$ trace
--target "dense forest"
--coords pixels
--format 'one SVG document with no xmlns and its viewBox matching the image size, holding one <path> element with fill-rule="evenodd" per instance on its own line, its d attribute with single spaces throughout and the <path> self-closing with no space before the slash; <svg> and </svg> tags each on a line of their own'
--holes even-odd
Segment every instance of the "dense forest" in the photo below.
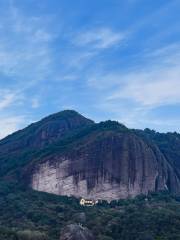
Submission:
<svg viewBox="0 0 180 240">
<path fill-rule="evenodd" d="M 76 223 L 81 224 L 91 230 L 97 240 L 153 240 L 176 240 L 180 239 L 180 198 L 169 194 L 168 192 L 152 193 L 147 196 L 140 195 L 134 199 L 129 199 L 109 202 L 103 201 L 93 207 L 84 207 L 79 205 L 79 200 L 72 197 L 66 197 L 50 194 L 38 192 L 28 189 L 23 189 L 12 183 L 1 182 L 0 189 L 0 204 L 1 208 L 0 221 L 0 239 L 5 240 L 58 240 L 63 227 L 71 223 Z"/>
</svg>

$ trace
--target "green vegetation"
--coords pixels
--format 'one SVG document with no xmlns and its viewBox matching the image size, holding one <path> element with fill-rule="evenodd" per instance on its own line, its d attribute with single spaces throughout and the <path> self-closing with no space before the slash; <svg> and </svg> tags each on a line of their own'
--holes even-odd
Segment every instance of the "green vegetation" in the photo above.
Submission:
<svg viewBox="0 0 180 240">
<path fill-rule="evenodd" d="M 176 240 L 180 239 L 180 198 L 172 196 L 165 192 L 153 194 L 147 196 L 140 196 L 134 199 L 121 200 L 117 201 L 112 201 L 109 205 L 105 200 L 94 207 L 83 207 L 79 205 L 79 199 L 64 197 L 50 194 L 37 192 L 32 190 L 23 189 L 10 183 L 1 182 L 0 187 L 0 239 L 5 240 L 58 240 L 62 227 L 69 223 L 79 223 L 81 218 L 79 215 L 84 212 L 87 220 L 83 221 L 83 225 L 87 226 L 97 237 L 98 240 L 146 240 Z"/>
<path fill-rule="evenodd" d="M 93 207 L 83 207 L 79 205 L 79 200 L 72 197 L 58 196 L 51 194 L 33 191 L 20 184 L 25 182 L 22 178 L 29 168 L 34 164 L 50 154 L 63 153 L 63 152 L 89 143 L 89 141 L 98 141 L 102 138 L 116 134 L 135 134 L 143 139 L 150 145 L 156 144 L 170 163 L 174 166 L 178 174 L 180 174 L 180 135 L 176 133 L 161 134 L 148 129 L 144 131 L 136 130 L 129 130 L 125 126 L 114 121 L 108 121 L 97 124 L 90 123 L 80 129 L 75 129 L 69 132 L 61 138 L 57 138 L 53 144 L 49 144 L 49 142 L 42 147 L 36 147 L 31 143 L 36 140 L 39 133 L 46 122 L 56 124 L 56 119 L 66 120 L 67 117 L 73 117 L 75 113 L 71 110 L 53 115 L 45 119 L 38 123 L 33 124 L 29 127 L 10 136 L 0 142 L 0 174 L 1 178 L 0 183 L 0 240 L 58 240 L 62 228 L 69 223 L 80 223 L 84 225 L 92 231 L 98 240 L 180 240 L 180 197 L 173 196 L 166 192 L 156 193 L 152 193 L 147 196 L 139 196 L 134 199 L 129 199 L 116 201 L 112 201 L 110 204 L 104 201 Z M 47 129 L 51 128 L 48 125 Z"/>
<path fill-rule="evenodd" d="M 175 169 L 177 174 L 180 176 L 180 134 L 176 133 L 177 132 L 171 133 L 160 133 L 153 130 L 147 129 L 143 130 L 145 131 L 139 130 L 134 130 L 135 135 L 136 134 L 145 140 L 151 143 L 153 143 L 157 145 L 166 158 L 170 163 L 170 164 L 174 166 L 174 170 Z"/>
</svg>

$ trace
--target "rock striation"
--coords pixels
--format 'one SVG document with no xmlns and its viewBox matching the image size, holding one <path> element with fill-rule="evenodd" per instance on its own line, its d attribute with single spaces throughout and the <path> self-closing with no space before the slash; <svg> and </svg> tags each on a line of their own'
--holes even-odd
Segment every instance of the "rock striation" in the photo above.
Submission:
<svg viewBox="0 0 180 240">
<path fill-rule="evenodd" d="M 108 130 L 101 132 L 92 133 L 82 140 L 76 145 L 70 148 L 63 153 L 58 153 L 47 156 L 42 162 L 35 166 L 32 172 L 31 183 L 32 188 L 39 191 L 54 193 L 60 195 L 64 195 L 96 199 L 104 199 L 109 201 L 122 198 L 133 197 L 139 194 L 146 194 L 150 191 L 168 190 L 175 193 L 179 191 L 180 187 L 180 182 L 173 169 L 171 166 L 157 147 L 153 145 L 149 145 L 137 136 L 129 132 L 118 132 L 106 129 Z"/>
</svg>

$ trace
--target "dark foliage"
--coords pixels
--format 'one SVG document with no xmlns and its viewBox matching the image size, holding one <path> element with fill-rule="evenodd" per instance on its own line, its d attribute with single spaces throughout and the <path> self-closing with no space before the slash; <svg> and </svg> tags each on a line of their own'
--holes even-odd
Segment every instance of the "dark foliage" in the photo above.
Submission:
<svg viewBox="0 0 180 240">
<path fill-rule="evenodd" d="M 169 162 L 174 168 L 179 177 L 180 177 L 180 134 L 176 133 L 178 132 L 170 133 L 160 133 L 153 130 L 147 129 L 143 130 L 145 131 L 139 130 L 134 130 L 134 133 L 146 140 L 153 143 L 157 145 L 166 158 Z"/>
<path fill-rule="evenodd" d="M 172 196 L 165 192 L 150 194 L 147 196 L 139 196 L 133 199 L 114 201 L 109 204 L 103 201 L 94 207 L 81 207 L 78 199 L 60 196 L 23 189 L 10 183 L 1 182 L 0 189 L 0 239 L 5 240 L 30 240 L 28 239 L 37 240 L 58 240 L 60 235 L 61 229 L 66 225 L 72 223 L 80 223 L 89 228 L 99 240 L 139 240 L 152 239 L 157 240 L 174 239 L 180 239 L 180 198 Z M 79 217 L 82 213 L 87 217 L 81 222 Z"/>
</svg>

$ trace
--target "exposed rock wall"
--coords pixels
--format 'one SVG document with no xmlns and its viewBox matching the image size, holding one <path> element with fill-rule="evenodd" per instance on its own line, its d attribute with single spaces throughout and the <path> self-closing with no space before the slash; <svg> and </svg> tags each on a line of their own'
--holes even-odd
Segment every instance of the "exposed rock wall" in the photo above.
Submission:
<svg viewBox="0 0 180 240">
<path fill-rule="evenodd" d="M 141 193 L 146 194 L 150 191 L 155 191 L 168 189 L 174 192 L 177 190 L 173 186 L 180 186 L 179 181 L 172 169 L 158 148 L 147 145 L 144 141 L 132 134 L 114 134 L 114 133 L 107 136 L 97 136 L 96 140 L 92 140 L 69 151 L 66 154 L 50 156 L 37 166 L 34 168 L 31 180 L 32 189 L 53 193 L 60 195 L 64 195 L 88 198 L 110 200 L 129 197 L 133 197 Z"/>
</svg>

